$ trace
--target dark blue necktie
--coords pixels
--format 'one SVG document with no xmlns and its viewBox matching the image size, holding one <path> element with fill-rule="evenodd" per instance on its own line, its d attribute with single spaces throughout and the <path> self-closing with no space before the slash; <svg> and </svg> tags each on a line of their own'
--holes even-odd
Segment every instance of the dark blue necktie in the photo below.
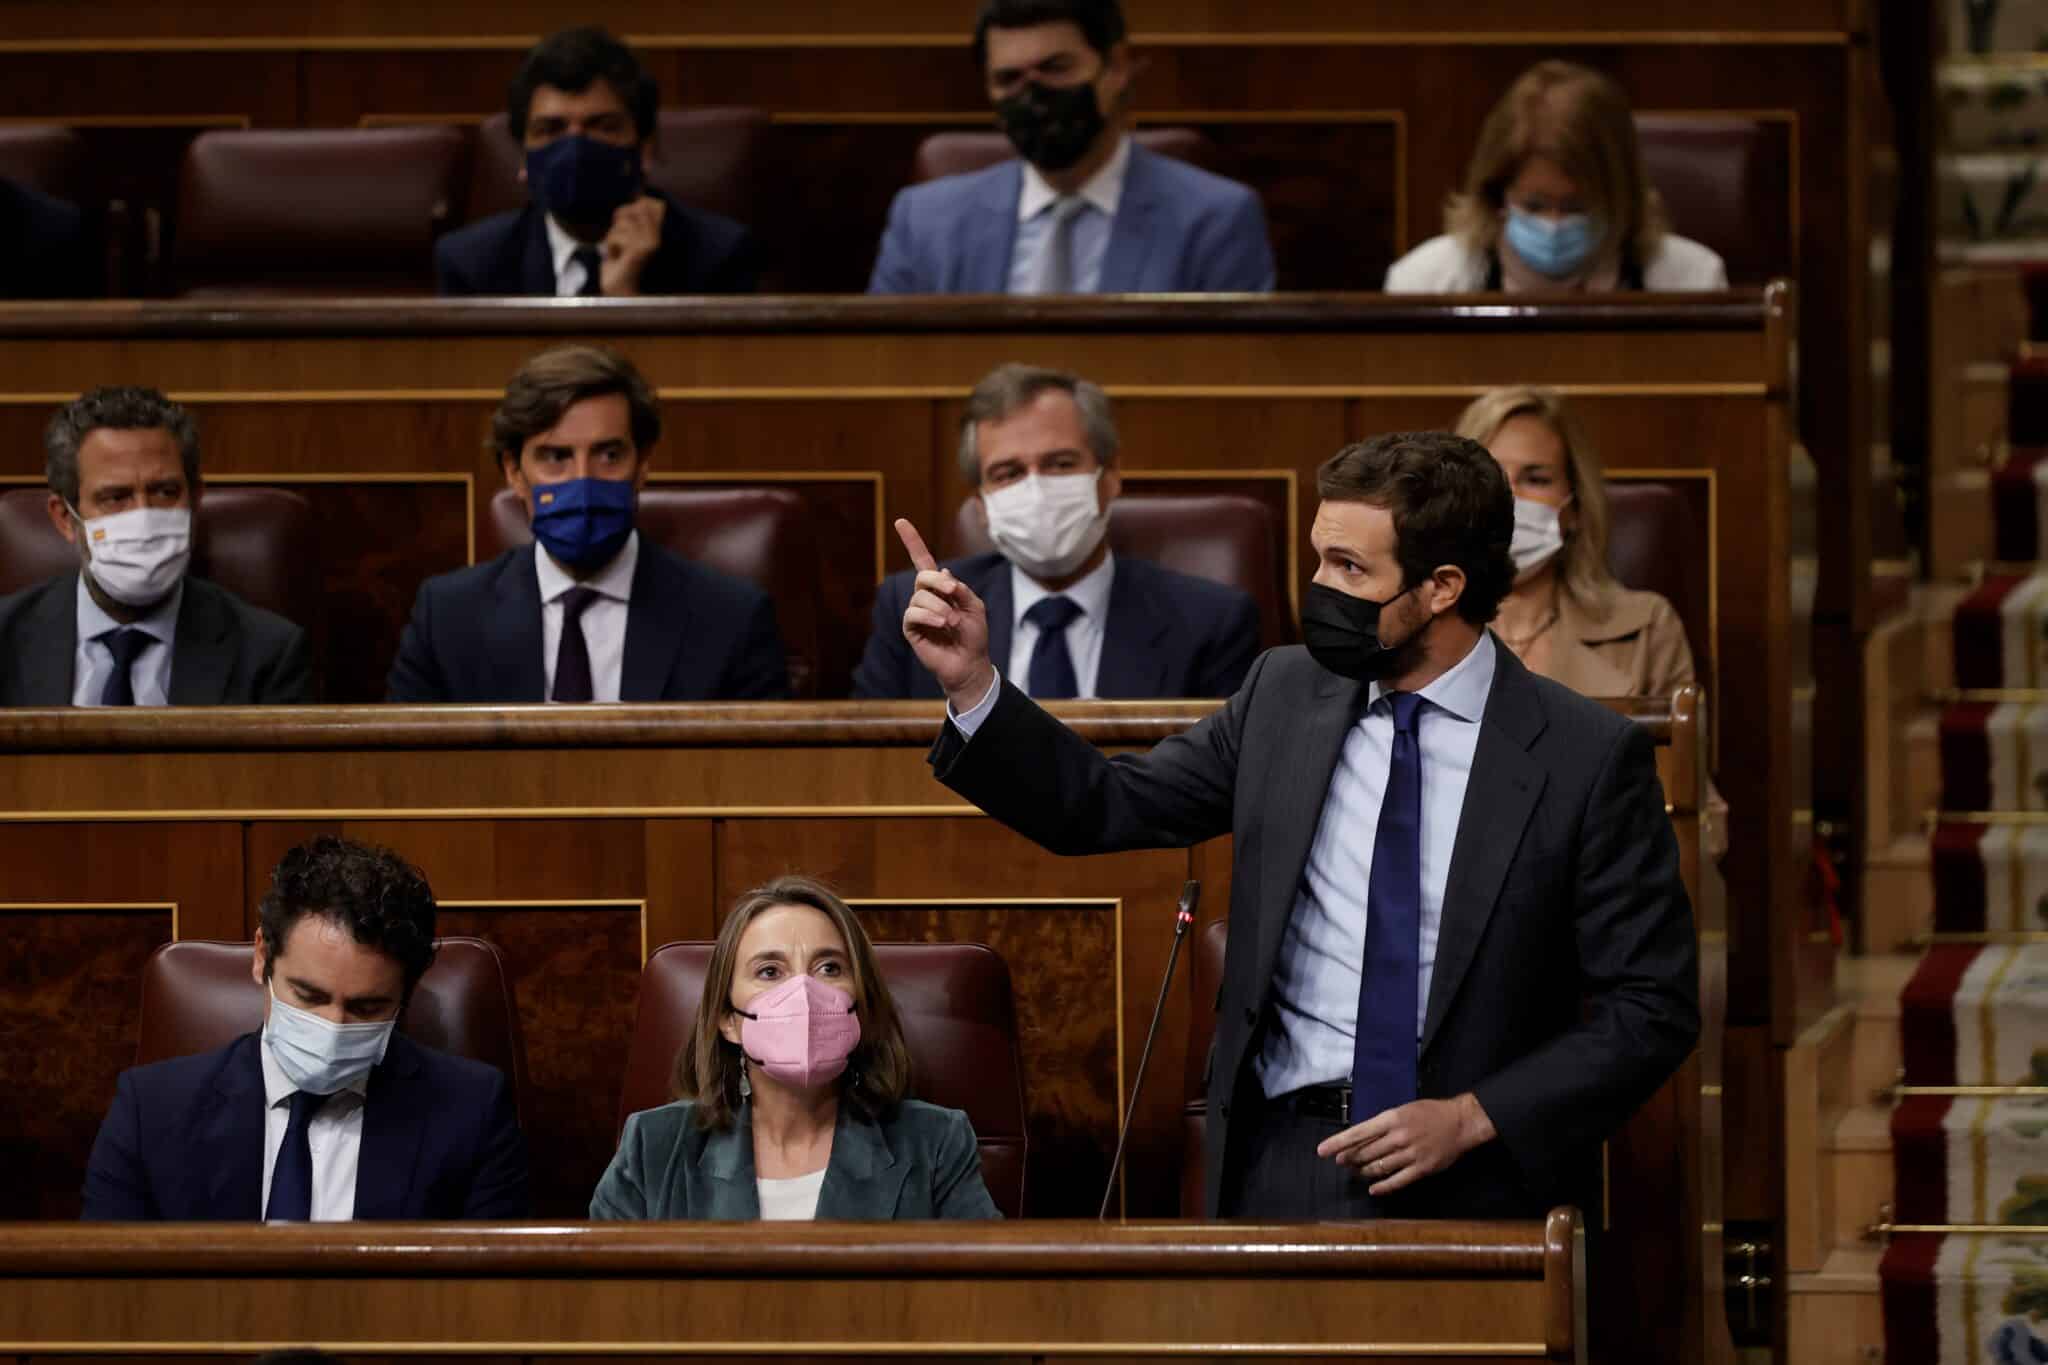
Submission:
<svg viewBox="0 0 2048 1365">
<path fill-rule="evenodd" d="M 585 270 L 585 278 L 578 291 L 578 297 L 593 297 L 601 295 L 602 255 L 598 248 L 591 246 L 581 246 L 572 251 L 570 260 L 583 266 Z"/>
<path fill-rule="evenodd" d="M 1421 894 L 1420 834 L 1422 787 L 1417 725 L 1423 700 L 1415 693 L 1388 693 L 1394 728 L 1392 751 L 1369 877 L 1366 927 L 1352 1074 L 1351 1120 L 1356 1123 L 1417 1098 L 1418 983 Z"/>
<path fill-rule="evenodd" d="M 590 702 L 594 699 L 594 684 L 587 639 L 582 624 L 583 613 L 599 596 L 594 589 L 579 586 L 571 588 L 562 595 L 563 615 L 557 658 L 552 700 L 563 703 Z"/>
<path fill-rule="evenodd" d="M 132 675 L 132 666 L 141 653 L 152 641 L 152 637 L 144 631 L 134 628 L 121 628 L 100 637 L 112 656 L 113 668 L 103 686 L 100 701 L 101 706 L 133 706 L 135 702 Z"/>
<path fill-rule="evenodd" d="M 1065 634 L 1066 628 L 1083 613 L 1081 607 L 1068 597 L 1056 595 L 1043 598 L 1026 611 L 1024 619 L 1039 630 L 1029 667 L 1028 690 L 1031 697 L 1038 700 L 1074 699 L 1078 696 L 1077 674 Z"/>
<path fill-rule="evenodd" d="M 298 1090 L 291 1097 L 289 1122 L 273 1168 L 270 1194 L 265 1215 L 267 1220 L 311 1221 L 312 1161 L 309 1138 L 310 1121 L 328 1096 Z"/>
</svg>

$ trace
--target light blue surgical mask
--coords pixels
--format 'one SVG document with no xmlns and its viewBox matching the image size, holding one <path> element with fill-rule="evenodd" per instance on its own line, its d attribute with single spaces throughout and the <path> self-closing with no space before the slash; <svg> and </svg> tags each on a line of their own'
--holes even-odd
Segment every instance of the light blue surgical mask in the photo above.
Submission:
<svg viewBox="0 0 2048 1365">
<path fill-rule="evenodd" d="M 316 1094 L 333 1094 L 363 1079 L 383 1059 L 397 1019 L 373 1023 L 336 1024 L 278 999 L 273 990 L 265 1040 L 272 1056 L 289 1081 L 300 1090 Z"/>
<path fill-rule="evenodd" d="M 1577 273 L 1589 261 L 1604 239 L 1604 228 L 1589 215 L 1581 213 L 1552 218 L 1509 207 L 1505 233 L 1508 244 L 1517 256 L 1534 271 L 1552 279 L 1562 279 Z"/>
</svg>

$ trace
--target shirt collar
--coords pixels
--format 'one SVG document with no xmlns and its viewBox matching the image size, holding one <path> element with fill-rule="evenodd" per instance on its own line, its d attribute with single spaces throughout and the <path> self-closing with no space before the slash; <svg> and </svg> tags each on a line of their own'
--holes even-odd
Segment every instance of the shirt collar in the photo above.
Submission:
<svg viewBox="0 0 2048 1365">
<path fill-rule="evenodd" d="M 1066 596 L 1082 609 L 1084 617 L 1104 623 L 1114 575 L 1114 555 L 1105 551 L 1103 562 L 1081 578 L 1056 594 L 1049 590 L 1012 562 L 1011 566 L 1013 606 L 1013 629 L 1021 625 L 1028 610 L 1040 600 L 1055 595 Z"/>
<path fill-rule="evenodd" d="M 595 590 L 600 596 L 630 604 L 631 589 L 637 564 L 638 535 L 636 530 L 629 534 L 624 546 L 599 573 L 587 579 L 578 580 L 553 559 L 539 543 L 535 544 L 535 559 L 540 596 L 544 604 L 554 602 L 574 587 L 581 586 Z"/>
<path fill-rule="evenodd" d="M 299 1088 L 290 1081 L 274 1058 L 268 1044 L 268 1020 L 267 1015 L 259 1040 L 259 1055 L 265 1091 L 266 1109 L 275 1108 L 298 1092 Z M 366 1097 L 368 1078 L 366 1074 L 343 1087 L 344 1091 Z"/>
<path fill-rule="evenodd" d="M 573 255 L 577 250 L 587 246 L 596 247 L 596 243 L 585 243 L 574 237 L 550 214 L 544 214 L 544 222 L 556 279 L 559 281 L 571 262 Z"/>
<path fill-rule="evenodd" d="M 139 629 L 160 643 L 168 645 L 174 640 L 177 618 L 182 601 L 183 585 L 182 578 L 167 597 L 143 617 L 128 623 L 117 621 L 105 611 L 93 597 L 85 581 L 85 571 L 81 569 L 76 587 L 76 623 L 78 638 L 82 641 L 91 640 L 123 628 Z"/>
<path fill-rule="evenodd" d="M 1482 630 L 1475 646 L 1455 665 L 1419 691 L 1418 695 L 1437 709 L 1467 723 L 1477 723 L 1482 716 L 1496 672 L 1496 654 L 1491 632 Z M 1376 706 L 1387 693 L 1381 683 L 1371 684 L 1369 706 Z"/>
<path fill-rule="evenodd" d="M 1079 189 L 1078 196 L 1109 218 L 1115 218 L 1125 186 L 1130 160 L 1130 138 L 1124 135 L 1107 163 Z M 1023 170 L 1023 183 L 1018 206 L 1018 222 L 1028 221 L 1049 208 L 1060 196 L 1037 168 L 1027 161 Z"/>
</svg>

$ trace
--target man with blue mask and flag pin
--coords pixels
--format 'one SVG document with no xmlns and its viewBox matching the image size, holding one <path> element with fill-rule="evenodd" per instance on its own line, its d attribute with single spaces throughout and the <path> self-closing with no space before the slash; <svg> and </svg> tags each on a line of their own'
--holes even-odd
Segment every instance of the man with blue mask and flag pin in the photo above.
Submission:
<svg viewBox="0 0 2048 1365">
<path fill-rule="evenodd" d="M 89 1158 L 83 1198 L 86 1219 L 126 1221 L 516 1219 L 528 1216 L 528 1161 L 507 1076 L 492 1065 L 427 1049 L 395 1030 L 399 1015 L 435 957 L 436 903 L 424 876 L 393 852 L 322 835 L 286 853 L 261 904 L 250 972 L 265 992 L 264 1025 L 221 1048 L 125 1071 Z"/>
<path fill-rule="evenodd" d="M 629 49 L 601 27 L 578 27 L 555 33 L 530 51 L 507 92 L 508 131 L 524 152 L 520 178 L 530 196 L 527 207 L 493 214 L 441 238 L 435 250 L 436 276 L 443 296 L 496 295 L 586 297 L 745 293 L 757 288 L 758 252 L 753 237 L 739 223 L 674 199 L 645 183 L 657 129 L 658 89 Z"/>
<path fill-rule="evenodd" d="M 495 703 L 740 700 L 784 698 L 789 690 L 786 658 L 772 602 L 759 587 L 685 559 L 638 534 L 635 513 L 662 423 L 652 388 L 623 356 L 599 345 L 569 344 L 541 353 L 519 369 L 493 418 L 491 441 L 510 488 L 526 506 L 535 545 L 517 545 L 487 562 L 429 579 L 420 589 L 386 687 L 389 701 Z"/>
</svg>

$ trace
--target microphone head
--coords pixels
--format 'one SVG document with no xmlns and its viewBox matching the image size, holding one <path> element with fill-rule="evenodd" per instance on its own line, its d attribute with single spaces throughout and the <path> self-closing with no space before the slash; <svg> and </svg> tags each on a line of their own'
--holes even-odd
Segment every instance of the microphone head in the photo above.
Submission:
<svg viewBox="0 0 2048 1365">
<path fill-rule="evenodd" d="M 1192 924 L 1199 903 L 1201 882 L 1197 879 L 1191 879 L 1186 882 L 1177 907 L 1176 918 L 1182 924 Z"/>
</svg>

